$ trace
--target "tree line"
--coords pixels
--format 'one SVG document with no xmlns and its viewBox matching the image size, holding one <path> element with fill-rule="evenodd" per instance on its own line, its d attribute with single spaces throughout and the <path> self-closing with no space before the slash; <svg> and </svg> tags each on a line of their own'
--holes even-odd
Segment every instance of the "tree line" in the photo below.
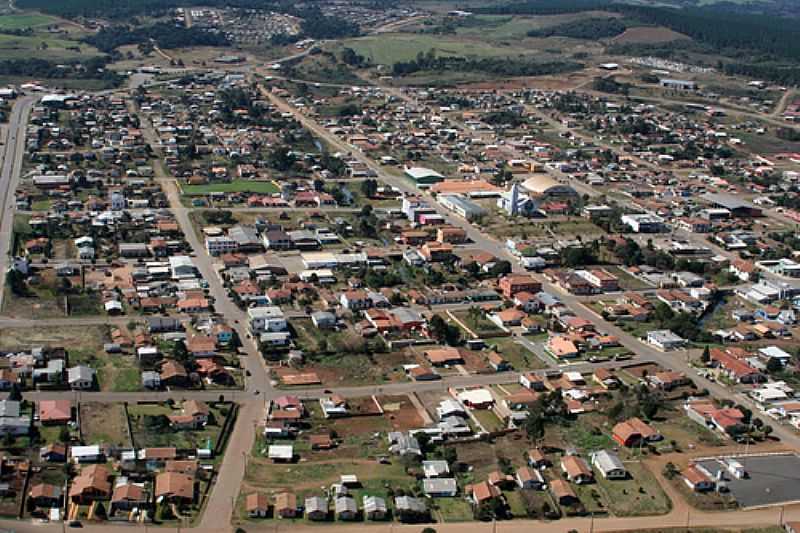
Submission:
<svg viewBox="0 0 800 533">
<path fill-rule="evenodd" d="M 583 19 L 572 21 L 543 28 L 530 30 L 527 34 L 530 37 L 547 37 L 556 36 L 579 39 L 587 39 L 596 40 L 614 37 L 622 33 L 627 29 L 627 25 L 623 22 L 616 18 L 609 18 L 593 17 L 591 18 Z"/>
<path fill-rule="evenodd" d="M 168 23 L 158 23 L 149 26 L 139 27 L 134 27 L 123 25 L 105 27 L 95 34 L 85 38 L 84 41 L 104 52 L 109 53 L 121 46 L 150 42 L 154 42 L 160 47 L 166 49 L 195 46 L 207 46 L 224 47 L 230 44 L 227 38 L 222 34 L 214 33 L 198 28 L 187 28 Z"/>
<path fill-rule="evenodd" d="M 393 74 L 400 76 L 408 75 L 423 71 L 443 72 L 448 71 L 477 72 L 507 77 L 512 76 L 532 76 L 547 75 L 568 72 L 583 68 L 582 64 L 569 61 L 557 61 L 539 62 L 529 59 L 515 59 L 508 57 L 500 58 L 496 57 L 490 58 L 436 57 L 435 51 L 431 50 L 425 54 L 420 52 L 414 60 L 403 62 L 398 62 L 393 65 Z"/>
</svg>

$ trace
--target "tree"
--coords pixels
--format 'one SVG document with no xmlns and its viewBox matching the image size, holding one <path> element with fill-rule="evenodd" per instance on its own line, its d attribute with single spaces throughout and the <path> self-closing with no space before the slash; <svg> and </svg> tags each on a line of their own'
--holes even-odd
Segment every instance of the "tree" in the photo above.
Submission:
<svg viewBox="0 0 800 533">
<path fill-rule="evenodd" d="M 185 344 L 182 340 L 179 340 L 174 343 L 172 353 L 174 359 L 179 362 L 183 364 L 188 360 L 189 356 L 188 351 Z"/>
<path fill-rule="evenodd" d="M 376 180 L 372 179 L 369 179 L 362 181 L 360 187 L 362 194 L 368 198 L 373 198 L 377 194 L 378 184 Z"/>
<path fill-rule="evenodd" d="M 71 437 L 69 429 L 66 426 L 62 426 L 59 431 L 59 440 L 63 443 L 67 443 L 69 442 Z"/>
<path fill-rule="evenodd" d="M 536 441 L 543 438 L 545 434 L 545 422 L 540 413 L 531 409 L 526 418 L 524 424 L 524 428 L 529 439 Z"/>
<path fill-rule="evenodd" d="M 23 398 L 19 385 L 17 383 L 13 383 L 12 385 L 7 399 L 12 401 L 16 401 L 21 402 Z"/>
<path fill-rule="evenodd" d="M 772 374 L 780 372 L 783 370 L 783 365 L 779 359 L 775 358 L 771 358 L 767 361 L 766 368 L 767 371 Z"/>
<path fill-rule="evenodd" d="M 6 283 L 9 287 L 14 295 L 22 297 L 27 296 L 28 293 L 27 288 L 23 274 L 15 269 L 10 269 L 6 275 Z"/>
<path fill-rule="evenodd" d="M 705 366 L 709 364 L 711 360 L 710 353 L 710 347 L 706 344 L 702 353 L 701 360 Z"/>
</svg>

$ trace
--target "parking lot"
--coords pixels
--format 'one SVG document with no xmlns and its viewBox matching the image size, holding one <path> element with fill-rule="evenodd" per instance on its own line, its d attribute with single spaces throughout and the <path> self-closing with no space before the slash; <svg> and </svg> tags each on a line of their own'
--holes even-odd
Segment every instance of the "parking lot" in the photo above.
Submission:
<svg viewBox="0 0 800 533">
<path fill-rule="evenodd" d="M 720 470 L 724 471 L 724 477 L 731 492 L 742 507 L 750 507 L 781 504 L 789 502 L 800 501 L 800 457 L 792 454 L 785 455 L 774 455 L 739 457 L 735 459 L 745 467 L 748 477 L 744 479 L 736 479 L 726 471 L 724 465 L 719 461 L 713 459 L 697 462 L 714 475 Z"/>
</svg>

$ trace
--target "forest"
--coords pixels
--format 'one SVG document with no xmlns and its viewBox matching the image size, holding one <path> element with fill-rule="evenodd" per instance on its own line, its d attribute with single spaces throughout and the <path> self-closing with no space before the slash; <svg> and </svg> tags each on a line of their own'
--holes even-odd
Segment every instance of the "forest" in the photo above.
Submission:
<svg viewBox="0 0 800 533">
<path fill-rule="evenodd" d="M 119 86 L 123 78 L 112 70 L 104 68 L 108 58 L 100 57 L 94 57 L 78 63 L 57 63 L 35 58 L 0 61 L 0 75 L 7 76 L 21 76 L 42 79 L 90 79 L 103 80 L 110 86 Z"/>
<path fill-rule="evenodd" d="M 538 62 L 530 59 L 494 58 L 437 57 L 432 49 L 427 54 L 419 53 L 416 59 L 406 62 L 398 62 L 393 65 L 393 74 L 400 76 L 408 75 L 423 71 L 443 72 L 448 71 L 477 72 L 502 76 L 532 76 L 547 75 L 574 71 L 583 68 L 583 64 L 567 61 L 558 61 Z"/>
<path fill-rule="evenodd" d="M 104 52 L 109 53 L 120 46 L 143 43 L 151 41 L 155 42 L 160 48 L 169 49 L 192 46 L 228 46 L 229 42 L 224 35 L 209 32 L 199 28 L 193 28 L 177 27 L 173 24 L 167 23 L 159 23 L 148 26 L 134 28 L 129 26 L 112 26 L 103 28 L 99 32 L 84 39 L 84 41 Z"/>
<path fill-rule="evenodd" d="M 526 34 L 530 37 L 547 37 L 556 36 L 580 39 L 589 39 L 594 40 L 614 37 L 624 32 L 627 28 L 626 24 L 615 18 L 594 18 L 581 19 L 539 29 L 531 30 Z"/>
</svg>

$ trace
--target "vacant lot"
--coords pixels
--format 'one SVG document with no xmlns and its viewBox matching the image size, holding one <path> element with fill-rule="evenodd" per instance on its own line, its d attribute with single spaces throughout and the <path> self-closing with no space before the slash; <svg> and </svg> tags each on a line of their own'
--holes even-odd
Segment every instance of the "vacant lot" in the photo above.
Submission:
<svg viewBox="0 0 800 533">
<path fill-rule="evenodd" d="M 653 475 L 641 462 L 626 462 L 625 467 L 631 475 L 627 480 L 607 480 L 598 475 L 597 481 L 601 491 L 604 495 L 609 509 L 615 516 L 636 516 L 666 514 L 671 508 L 671 502 Z"/>
<path fill-rule="evenodd" d="M 273 182 L 269 181 L 234 180 L 227 183 L 216 183 L 201 185 L 181 185 L 182 192 L 187 195 L 206 195 L 215 192 L 223 192 L 221 193 L 236 192 L 266 194 L 272 194 L 276 193 L 280 190 Z"/>
<path fill-rule="evenodd" d="M 130 447 L 131 445 L 127 430 L 127 421 L 124 406 L 120 404 L 113 404 L 93 402 L 80 404 L 80 426 L 82 435 L 86 444 L 109 444 L 121 447 Z"/>
<path fill-rule="evenodd" d="M 213 449 L 219 439 L 224 421 L 230 408 L 230 404 L 209 404 L 210 412 L 210 422 L 201 430 L 173 431 L 169 426 L 166 416 L 180 414 L 180 404 L 175 404 L 174 409 L 165 404 L 138 404 L 129 405 L 128 409 L 134 440 L 136 447 L 174 447 L 182 449 L 190 449 L 205 448 L 208 444 Z"/>
<path fill-rule="evenodd" d="M 92 325 L 90 326 L 70 326 L 23 328 L 0 328 L 0 349 L 10 350 L 45 345 L 64 347 L 68 352 L 70 360 L 74 357 L 86 357 L 90 354 L 95 354 L 102 351 L 104 342 L 108 342 L 108 327 L 101 325 Z"/>
</svg>

